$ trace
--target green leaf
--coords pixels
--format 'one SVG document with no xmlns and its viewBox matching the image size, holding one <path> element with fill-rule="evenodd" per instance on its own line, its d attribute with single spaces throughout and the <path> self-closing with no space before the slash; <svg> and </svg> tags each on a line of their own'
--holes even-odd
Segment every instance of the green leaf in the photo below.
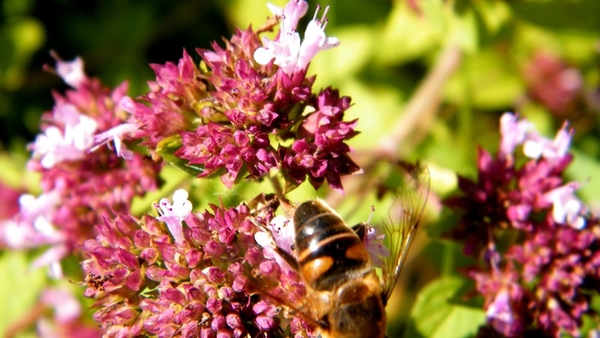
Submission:
<svg viewBox="0 0 600 338">
<path fill-rule="evenodd" d="M 411 320 L 405 334 L 406 337 L 426 337 L 430 338 L 441 337 L 447 338 L 475 336 L 479 326 L 485 323 L 485 315 L 482 309 L 461 304 L 456 302 L 457 297 L 462 294 L 462 290 L 470 282 L 464 278 L 455 276 L 453 277 L 447 277 L 434 281 L 426 286 L 419 294 L 411 315 Z"/>
<path fill-rule="evenodd" d="M 37 19 L 29 17 L 19 17 L 14 19 L 0 27 L 0 42 L 3 46 L 0 49 L 0 87 L 9 90 L 14 90 L 20 87 L 25 79 L 26 75 L 26 68 L 34 53 L 37 52 L 45 40 L 45 31 L 43 26 Z"/>
<path fill-rule="evenodd" d="M 3 252 L 0 257 L 0 273 L 3 277 L 0 280 L 0 321 L 0 332 L 4 333 L 8 327 L 27 315 L 35 304 L 40 292 L 44 286 L 45 278 L 45 269 L 41 269 L 31 270 L 26 253 L 13 251 L 11 252 Z M 19 337 L 27 337 L 29 336 L 20 334 Z"/>
<path fill-rule="evenodd" d="M 406 2 L 400 2 L 392 9 L 385 27 L 375 46 L 377 46 L 378 50 L 377 59 L 384 64 L 394 64 L 416 59 L 423 56 L 437 47 L 446 39 L 448 33 L 449 25 L 446 15 L 444 4 L 441 0 L 421 2 L 423 14 L 416 13 Z"/>
<path fill-rule="evenodd" d="M 600 312 L 600 294 L 595 291 L 591 291 L 590 294 L 591 298 L 590 305 L 590 312 L 582 316 L 583 323 L 580 329 L 582 334 L 580 335 L 583 337 L 592 337 L 594 336 L 590 333 L 598 329 L 598 321 L 596 313 Z"/>
<path fill-rule="evenodd" d="M 600 312 L 600 294 L 597 292 L 593 292 L 591 296 L 590 306 L 590 310 L 591 309 L 596 312 Z"/>
<path fill-rule="evenodd" d="M 196 176 L 204 172 L 204 168 L 202 166 L 190 164 L 186 161 L 174 155 L 174 154 L 182 145 L 181 136 L 175 135 L 166 138 L 160 142 L 157 146 L 156 151 L 163 159 L 172 165 L 192 175 Z"/>
<path fill-rule="evenodd" d="M 588 30 L 597 32 L 600 28 L 600 2 L 596 1 L 573 1 L 556 0 L 552 1 L 519 1 L 509 2 L 516 16 L 522 19 L 541 26 L 554 30 L 572 29 Z"/>
<path fill-rule="evenodd" d="M 457 13 L 451 16 L 452 20 L 449 20 L 449 33 L 446 42 L 449 46 L 458 46 L 465 52 L 473 53 L 477 51 L 478 47 L 478 28 L 476 22 L 476 18 L 473 11 L 469 9 L 461 15 Z"/>
<path fill-rule="evenodd" d="M 481 17 L 484 24 L 488 31 L 492 33 L 496 33 L 506 24 L 511 20 L 511 16 L 510 9 L 509 5 L 504 2 L 496 1 L 480 1 L 473 4 Z"/>
<path fill-rule="evenodd" d="M 598 191 L 600 191 L 600 179 L 598 175 L 600 172 L 600 163 L 593 157 L 585 153 L 571 147 L 571 152 L 574 156 L 574 160 L 566 171 L 567 176 L 582 184 L 581 188 L 577 190 L 577 194 L 585 201 L 593 201 L 598 199 Z"/>
<path fill-rule="evenodd" d="M 475 108 L 488 109 L 503 109 L 506 107 L 512 106 L 525 90 L 523 81 L 517 71 L 513 69 L 511 64 L 507 62 L 505 56 L 497 53 L 492 49 L 486 49 L 469 57 L 465 57 L 464 61 L 459 70 L 452 77 L 446 86 L 444 94 L 449 101 L 459 106 L 470 104 Z"/>
</svg>

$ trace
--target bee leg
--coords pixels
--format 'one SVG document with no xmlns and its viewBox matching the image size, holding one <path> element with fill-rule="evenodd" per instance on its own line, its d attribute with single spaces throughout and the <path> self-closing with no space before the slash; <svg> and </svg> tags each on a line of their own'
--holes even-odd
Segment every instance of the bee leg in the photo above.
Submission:
<svg viewBox="0 0 600 338">
<path fill-rule="evenodd" d="M 297 260 L 294 256 L 283 249 L 277 246 L 275 248 L 276 253 L 283 258 L 290 267 L 296 271 L 300 271 L 300 267 L 299 264 Z"/>
<path fill-rule="evenodd" d="M 255 215 L 262 211 L 266 209 L 276 210 L 280 204 L 280 200 L 276 195 L 272 194 L 268 194 L 264 195 L 260 195 L 255 198 L 249 202 L 247 204 L 250 209 L 250 214 Z"/>
</svg>

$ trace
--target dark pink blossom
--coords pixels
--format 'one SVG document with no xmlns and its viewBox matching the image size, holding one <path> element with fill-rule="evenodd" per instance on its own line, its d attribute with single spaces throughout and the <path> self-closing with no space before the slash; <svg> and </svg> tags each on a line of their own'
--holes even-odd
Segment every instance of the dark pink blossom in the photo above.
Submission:
<svg viewBox="0 0 600 338">
<path fill-rule="evenodd" d="M 516 337 L 538 332 L 546 336 L 579 335 L 583 315 L 594 311 L 590 306 L 591 290 L 595 290 L 600 280 L 600 223 L 596 217 L 588 214 L 587 208 L 574 194 L 579 185 L 575 182 L 564 183 L 564 172 L 573 158 L 567 151 L 572 132 L 566 130 L 566 123 L 553 141 L 538 135 L 530 123 L 507 113 L 501 119 L 502 139 L 497 157 L 480 148 L 478 165 L 479 175 L 476 182 L 459 176 L 459 187 L 465 194 L 448 199 L 445 204 L 464 212 L 459 225 L 448 234 L 465 243 L 464 253 L 481 259 L 481 264 L 470 269 L 470 276 L 476 281 L 476 289 L 485 299 L 485 308 L 489 326 L 483 332 L 491 328 L 505 336 Z M 527 161 L 518 158 L 517 148 L 522 145 Z M 509 236 L 513 240 L 504 243 Z M 502 246 L 496 244 L 502 240 Z"/>
<path fill-rule="evenodd" d="M 12 187 L 0 181 L 0 220 L 5 220 L 9 219 L 18 214 L 19 210 L 19 206 L 18 202 L 21 195 L 25 192 L 23 188 Z"/>
<path fill-rule="evenodd" d="M 576 113 L 578 108 L 582 105 L 583 89 L 583 80 L 581 72 L 577 69 L 568 65 L 565 61 L 556 56 L 537 51 L 533 56 L 523 71 L 529 94 L 534 100 L 546 107 L 549 111 L 562 117 Z"/>
<path fill-rule="evenodd" d="M 263 335 L 276 337 L 282 321 L 280 310 L 264 292 L 271 292 L 298 300 L 304 296 L 304 289 L 298 287 L 299 277 L 296 273 L 280 274 L 277 263 L 266 257 L 253 238 L 260 229 L 255 222 L 270 222 L 276 205 L 260 196 L 250 203 L 260 212 L 252 212 L 245 203 L 234 208 L 222 208 L 213 205 L 203 213 L 193 213 L 184 219 L 182 225 L 183 240 L 176 242 L 167 224 L 147 215 L 139 220 L 127 215 L 120 215 L 96 226 L 98 237 L 85 242 L 82 249 L 85 257 L 82 266 L 87 276 L 86 296 L 95 299 L 97 308 L 94 318 L 111 337 L 145 335 L 193 336 L 216 335 L 241 337 Z M 273 283 L 271 290 L 265 291 L 263 282 Z M 267 265 L 276 269 L 264 269 Z M 215 245 L 224 249 L 215 250 Z M 143 292 L 149 289 L 156 291 Z"/>
<path fill-rule="evenodd" d="M 113 139 L 116 150 L 121 150 L 124 141 L 137 139 L 148 148 L 154 158 L 161 158 L 201 178 L 219 176 L 225 186 L 230 187 L 240 179 L 258 179 L 277 169 L 283 171 L 283 176 L 290 181 L 286 186 L 290 190 L 307 179 L 316 188 L 326 181 L 333 189 L 342 190 L 340 177 L 361 171 L 348 155 L 351 150 L 346 142 L 356 135 L 356 121 L 344 121 L 344 113 L 350 106 L 350 97 L 340 97 L 337 90 L 329 88 L 312 94 L 312 88 L 315 78 L 307 76 L 308 64 L 317 52 L 337 45 L 337 39 L 326 37 L 323 32 L 326 24 L 325 14 L 319 21 L 316 16 L 309 25 L 302 43 L 295 31 L 299 19 L 306 13 L 308 5 L 305 1 L 292 0 L 282 9 L 269 6 L 281 23 L 281 31 L 275 41 L 264 38 L 261 43 L 260 33 L 251 29 L 239 30 L 229 39 L 224 39 L 224 47 L 213 42 L 212 49 L 197 49 L 203 61 L 200 67 L 185 51 L 179 62 L 151 66 L 156 74 L 156 81 L 150 82 L 150 92 L 134 100 L 127 97 L 120 100 L 120 106 L 131 115 L 124 125 L 130 128 L 119 126 L 97 138 L 96 143 Z M 262 54 L 274 55 L 275 62 L 255 56 Z M 309 150 L 298 151 L 300 144 L 306 144 Z M 300 157 L 306 160 L 299 164 Z"/>
</svg>

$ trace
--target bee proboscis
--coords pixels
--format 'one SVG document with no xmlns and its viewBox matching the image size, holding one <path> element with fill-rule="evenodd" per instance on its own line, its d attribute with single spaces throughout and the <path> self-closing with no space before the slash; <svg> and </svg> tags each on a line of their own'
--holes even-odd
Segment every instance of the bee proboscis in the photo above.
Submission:
<svg viewBox="0 0 600 338">
<path fill-rule="evenodd" d="M 430 178 L 428 169 L 423 166 L 411 166 L 409 172 L 410 176 L 405 187 L 399 191 L 396 201 L 390 210 L 389 224 L 385 224 L 384 228 L 388 241 L 389 256 L 385 257 L 380 277 L 363 242 L 368 231 L 368 224 L 362 223 L 350 228 L 337 212 L 320 199 L 312 200 L 300 204 L 295 210 L 293 217 L 295 240 L 293 255 L 281 248 L 277 251 L 301 276 L 306 288 L 306 303 L 300 307 L 291 306 L 299 316 L 317 326 L 322 337 L 359 338 L 370 337 L 385 338 L 386 324 L 385 306 L 392 292 L 419 224 L 429 193 Z"/>
</svg>

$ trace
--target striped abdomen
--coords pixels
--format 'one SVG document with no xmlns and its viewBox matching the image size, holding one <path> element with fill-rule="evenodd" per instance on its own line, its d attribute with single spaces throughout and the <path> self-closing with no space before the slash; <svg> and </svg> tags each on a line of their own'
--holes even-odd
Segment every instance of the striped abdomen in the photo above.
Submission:
<svg viewBox="0 0 600 338">
<path fill-rule="evenodd" d="M 359 238 L 349 226 L 338 216 L 336 212 L 320 201 L 316 200 L 303 203 L 295 210 L 294 221 L 296 235 L 295 244 L 296 254 L 301 273 L 306 283 L 313 289 L 323 291 L 330 291 L 335 289 L 346 281 L 362 277 L 371 270 L 369 255 Z"/>
</svg>

